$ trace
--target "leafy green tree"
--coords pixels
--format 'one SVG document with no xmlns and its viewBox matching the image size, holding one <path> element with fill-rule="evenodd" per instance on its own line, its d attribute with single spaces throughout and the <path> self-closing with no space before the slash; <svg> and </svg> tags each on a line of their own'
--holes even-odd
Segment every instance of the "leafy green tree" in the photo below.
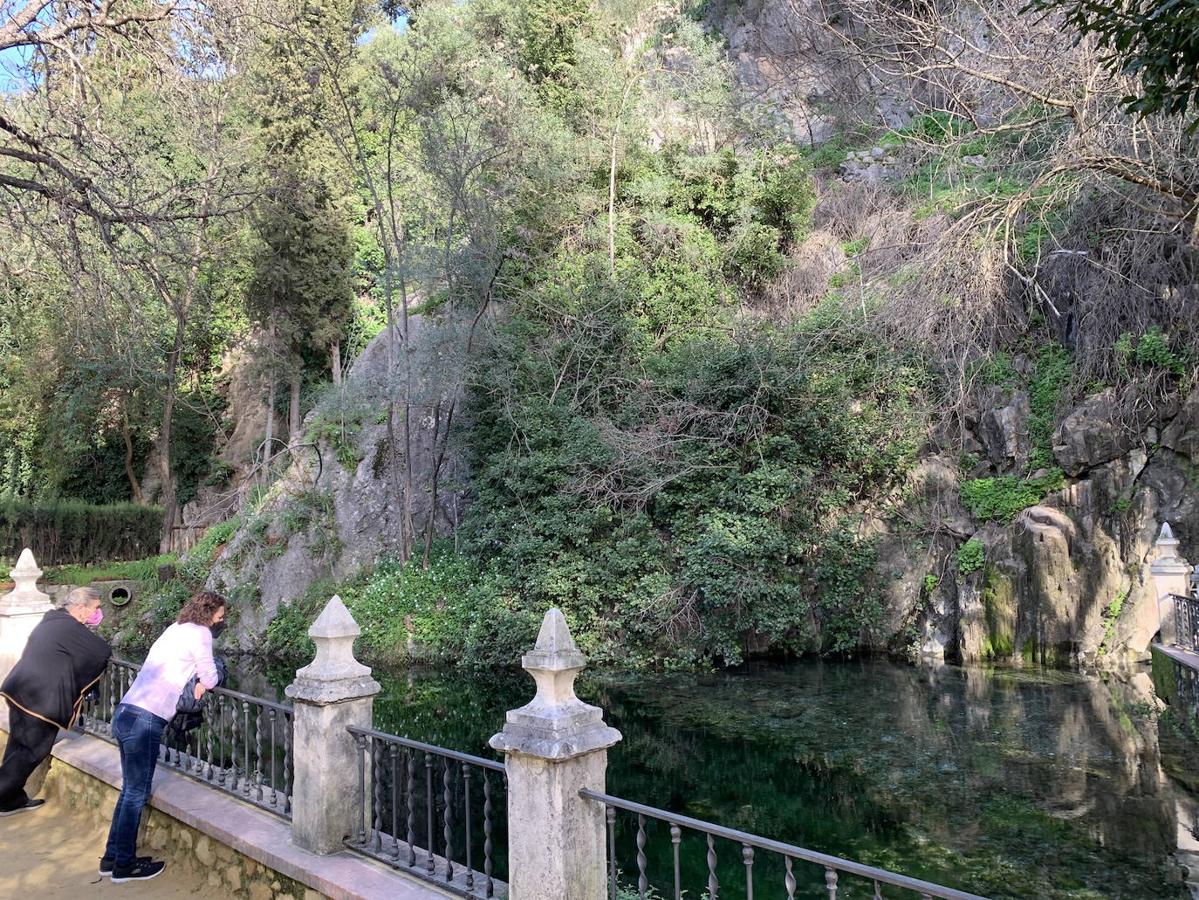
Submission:
<svg viewBox="0 0 1199 900">
<path fill-rule="evenodd" d="M 255 55 L 246 105 L 258 115 L 258 163 L 266 180 L 252 218 L 259 243 L 246 302 L 251 316 L 267 335 L 267 346 L 277 362 L 266 365 L 269 388 L 268 408 L 273 411 L 276 383 L 282 375 L 290 385 L 289 441 L 294 444 L 300 436 L 301 390 L 306 358 L 318 353 L 327 354 L 335 379 L 340 377 L 340 341 L 353 315 L 353 242 L 346 212 L 350 187 L 327 135 L 323 94 L 312 90 L 319 73 L 321 50 L 345 57 L 351 50 L 350 10 L 345 4 L 302 1 L 281 6 L 291 21 L 267 32 Z"/>
</svg>

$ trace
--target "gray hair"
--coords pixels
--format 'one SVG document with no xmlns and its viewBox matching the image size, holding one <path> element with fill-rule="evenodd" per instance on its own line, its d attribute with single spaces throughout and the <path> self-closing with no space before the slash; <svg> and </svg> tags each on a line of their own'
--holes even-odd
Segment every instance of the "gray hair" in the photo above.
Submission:
<svg viewBox="0 0 1199 900">
<path fill-rule="evenodd" d="M 93 588 L 89 587 L 77 587 L 70 591 L 60 603 L 60 608 L 66 610 L 76 607 L 89 605 L 94 602 L 101 600 L 101 594 Z"/>
</svg>

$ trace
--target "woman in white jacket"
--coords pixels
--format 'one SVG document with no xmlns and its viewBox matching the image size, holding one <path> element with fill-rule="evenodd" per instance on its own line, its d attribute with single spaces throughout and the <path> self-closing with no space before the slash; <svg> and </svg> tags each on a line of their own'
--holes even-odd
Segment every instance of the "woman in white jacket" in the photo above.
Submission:
<svg viewBox="0 0 1199 900">
<path fill-rule="evenodd" d="M 163 732 L 175 712 L 181 691 L 195 675 L 198 680 L 195 689 L 195 699 L 218 684 L 218 670 L 213 658 L 211 626 L 222 621 L 226 612 L 226 599 L 215 592 L 200 591 L 184 606 L 174 623 L 156 640 L 136 678 L 117 706 L 112 719 L 112 733 L 120 749 L 123 784 L 114 812 L 105 854 L 100 863 L 100 876 L 111 875 L 114 883 L 154 878 L 166 867 L 164 862 L 134 855 L 142 810 L 149 797 Z"/>
</svg>

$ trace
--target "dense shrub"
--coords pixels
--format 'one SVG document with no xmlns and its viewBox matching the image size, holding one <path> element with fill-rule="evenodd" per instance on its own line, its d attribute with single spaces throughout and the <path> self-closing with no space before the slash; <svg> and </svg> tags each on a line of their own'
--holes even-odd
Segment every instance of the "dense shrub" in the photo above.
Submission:
<svg viewBox="0 0 1199 900">
<path fill-rule="evenodd" d="M 99 505 L 67 500 L 43 503 L 29 503 L 18 500 L 0 500 L 0 554 L 14 559 L 24 547 L 32 548 L 39 563 L 45 565 L 84 563 L 100 560 L 133 560 L 145 558 L 158 550 L 163 513 L 160 508 L 127 503 Z"/>
<path fill-rule="evenodd" d="M 845 514 L 855 500 L 895 484 L 914 457 L 921 428 L 922 369 L 916 364 L 878 351 L 844 328 L 836 341 L 812 341 L 805 329 L 754 328 L 737 334 L 683 336 L 663 350 L 645 353 L 609 304 L 588 314 L 617 319 L 576 334 L 569 348 L 525 319 L 489 362 L 489 381 L 473 390 L 469 444 L 477 497 L 464 528 L 464 548 L 490 583 L 488 601 L 533 618 L 551 604 L 563 608 L 585 653 L 614 665 L 733 663 L 751 652 L 791 653 L 849 649 L 863 644 L 880 620 L 882 608 L 873 584 L 874 549 Z M 543 362 L 570 356 L 599 361 L 592 370 L 564 371 Z"/>
<path fill-rule="evenodd" d="M 961 494 L 963 502 L 977 519 L 1008 523 L 1023 509 L 1038 504 L 1048 493 L 1060 489 L 1065 482 L 1061 469 L 1051 469 L 1045 475 L 1027 478 L 1005 476 L 969 480 L 962 485 Z"/>
</svg>

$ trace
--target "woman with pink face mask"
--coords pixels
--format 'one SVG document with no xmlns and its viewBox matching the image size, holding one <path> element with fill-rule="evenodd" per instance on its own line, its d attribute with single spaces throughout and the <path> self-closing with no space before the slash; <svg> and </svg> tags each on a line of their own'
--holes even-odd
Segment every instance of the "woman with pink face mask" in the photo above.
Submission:
<svg viewBox="0 0 1199 900">
<path fill-rule="evenodd" d="M 21 658 L 4 681 L 0 691 L 9 708 L 9 736 L 0 770 L 0 817 L 36 809 L 45 803 L 40 799 L 30 799 L 24 789 L 29 776 L 49 755 L 60 728 L 69 729 L 79 714 L 84 695 L 100 680 L 111 653 L 108 643 L 92 632 L 102 619 L 100 594 L 91 588 L 76 588 L 69 593 L 60 607 L 49 611 L 32 631 Z"/>
</svg>

